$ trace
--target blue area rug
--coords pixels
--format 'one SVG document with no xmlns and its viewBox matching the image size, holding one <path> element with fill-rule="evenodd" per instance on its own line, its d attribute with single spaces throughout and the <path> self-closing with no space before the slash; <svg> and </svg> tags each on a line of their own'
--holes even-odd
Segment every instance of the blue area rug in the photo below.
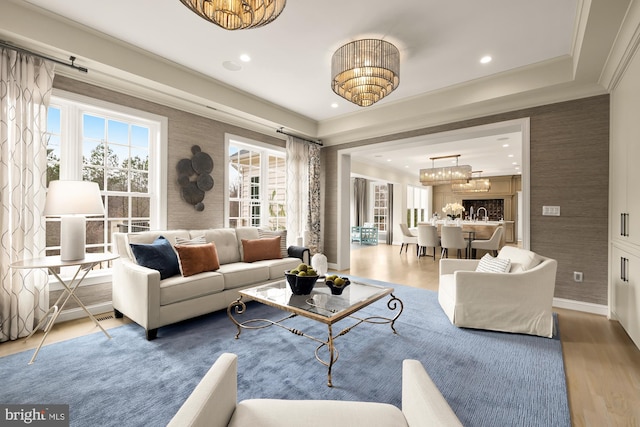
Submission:
<svg viewBox="0 0 640 427">
<path fill-rule="evenodd" d="M 150 342 L 145 339 L 143 329 L 133 323 L 110 330 L 113 339 L 107 340 L 101 332 L 44 347 L 33 365 L 28 365 L 32 350 L 0 358 L 1 388 L 0 403 L 70 404 L 71 426 L 165 426 L 219 355 L 225 351 L 239 355 L 239 398 L 332 399 L 387 402 L 401 407 L 401 360 L 408 358 L 419 359 L 465 426 L 571 426 L 560 337 L 548 338 L 456 328 L 451 324 L 439 306 L 436 293 L 394 284 L 396 294 L 404 303 L 404 311 L 396 323 L 397 336 L 388 325 L 362 324 L 335 341 L 340 354 L 333 368 L 333 388 L 326 387 L 327 369 L 314 358 L 316 343 L 277 327 L 256 331 L 244 330 L 238 340 L 234 339 L 236 329 L 223 311 L 159 329 L 158 338 Z M 326 326 L 298 317 L 288 321 L 289 325 L 319 338 L 326 338 Z M 244 318 L 265 317 L 275 319 L 282 317 L 281 311 L 256 303 L 249 303 Z M 384 299 L 363 310 L 369 315 L 390 316 Z M 334 333 L 349 325 L 348 319 L 334 327 Z"/>
</svg>

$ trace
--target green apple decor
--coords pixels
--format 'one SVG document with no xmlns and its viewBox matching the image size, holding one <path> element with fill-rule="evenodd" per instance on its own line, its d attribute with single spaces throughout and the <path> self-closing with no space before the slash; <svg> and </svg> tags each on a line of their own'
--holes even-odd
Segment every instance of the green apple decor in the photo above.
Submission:
<svg viewBox="0 0 640 427">
<path fill-rule="evenodd" d="M 343 291 L 350 283 L 349 278 L 345 277 L 340 277 L 336 275 L 331 275 L 326 277 L 325 284 L 330 288 L 332 295 L 341 295 Z"/>
</svg>

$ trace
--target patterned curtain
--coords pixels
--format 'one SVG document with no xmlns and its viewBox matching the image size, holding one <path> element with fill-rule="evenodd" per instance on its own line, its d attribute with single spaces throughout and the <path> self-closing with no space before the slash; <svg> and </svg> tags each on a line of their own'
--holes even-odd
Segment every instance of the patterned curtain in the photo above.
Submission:
<svg viewBox="0 0 640 427">
<path fill-rule="evenodd" d="M 45 133 L 47 108 L 52 89 L 53 75 L 53 63 L 8 49 L 0 49 L 0 221 L 1 225 L 0 258 L 0 341 L 13 340 L 27 336 L 48 310 L 48 276 L 45 270 L 18 270 L 8 267 L 13 262 L 43 256 L 46 243 L 45 221 L 42 214 L 46 192 L 47 146 Z"/>
<path fill-rule="evenodd" d="M 308 229 L 308 233 L 307 244 L 312 254 L 323 252 L 321 233 L 321 197 L 320 178 L 321 174 L 320 153 L 320 146 L 316 144 L 309 144 L 308 177 L 309 182 L 308 205 L 308 219 L 307 223 Z"/>
<path fill-rule="evenodd" d="M 323 249 L 321 245 L 320 214 L 320 147 L 294 137 L 288 137 L 286 145 L 287 183 L 287 228 L 288 244 L 298 244 L 298 238 L 302 238 L 304 243 L 310 250 L 311 254 L 320 253 Z"/>
</svg>

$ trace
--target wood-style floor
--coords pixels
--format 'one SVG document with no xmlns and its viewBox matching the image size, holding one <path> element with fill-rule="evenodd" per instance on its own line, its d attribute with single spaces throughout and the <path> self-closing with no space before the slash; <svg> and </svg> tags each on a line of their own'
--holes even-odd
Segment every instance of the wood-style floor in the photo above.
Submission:
<svg viewBox="0 0 640 427">
<path fill-rule="evenodd" d="M 555 309 L 558 313 L 572 421 L 574 426 L 640 426 L 640 351 L 631 341 L 618 322 L 609 320 L 601 316 L 560 309 Z M 400 255 L 398 246 L 355 246 L 351 254 L 351 269 L 342 273 L 437 291 L 438 287 L 438 262 L 426 257 L 416 258 L 415 246 Z M 90 320 L 82 319 L 56 325 L 48 336 L 47 344 L 97 331 Z M 36 347 L 41 335 L 37 334 L 26 343 L 22 340 L 0 344 L 0 356 L 6 355 Z M 108 319 L 100 322 L 106 328 L 122 325 L 127 319 Z"/>
</svg>

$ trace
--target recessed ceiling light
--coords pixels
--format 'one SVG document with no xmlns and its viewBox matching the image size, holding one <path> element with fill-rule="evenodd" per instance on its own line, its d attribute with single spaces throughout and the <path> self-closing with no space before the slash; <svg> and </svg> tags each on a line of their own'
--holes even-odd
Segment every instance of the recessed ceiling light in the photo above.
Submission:
<svg viewBox="0 0 640 427">
<path fill-rule="evenodd" d="M 509 144 L 504 144 L 501 146 L 505 148 L 509 147 Z"/>
<path fill-rule="evenodd" d="M 409 165 L 405 165 L 405 168 L 409 168 Z"/>
<path fill-rule="evenodd" d="M 393 160 L 389 158 L 388 160 L 387 158 L 387 162 L 391 162 Z"/>
<path fill-rule="evenodd" d="M 516 165 L 519 163 L 516 162 L 512 162 L 512 165 Z"/>
<path fill-rule="evenodd" d="M 480 61 L 482 64 L 486 64 L 492 61 L 492 57 L 487 55 L 481 58 Z"/>
<path fill-rule="evenodd" d="M 513 158 L 515 156 L 513 154 L 509 154 L 508 156 L 509 158 Z"/>
<path fill-rule="evenodd" d="M 243 62 L 249 62 L 251 61 L 251 57 L 247 54 L 243 54 L 240 56 L 240 60 Z"/>
<path fill-rule="evenodd" d="M 226 61 L 222 64 L 225 69 L 232 71 L 238 71 L 242 69 L 242 66 L 233 62 L 234 61 Z"/>
<path fill-rule="evenodd" d="M 334 108 L 338 108 L 339 104 L 338 106 L 338 103 L 335 103 L 335 102 L 331 104 L 331 107 Z"/>
</svg>

